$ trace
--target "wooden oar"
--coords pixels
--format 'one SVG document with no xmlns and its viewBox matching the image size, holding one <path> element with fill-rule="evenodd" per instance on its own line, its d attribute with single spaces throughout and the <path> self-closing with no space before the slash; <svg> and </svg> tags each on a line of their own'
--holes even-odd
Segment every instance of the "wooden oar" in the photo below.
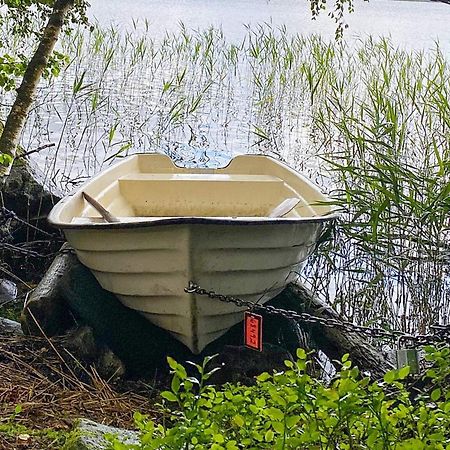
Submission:
<svg viewBox="0 0 450 450">
<path fill-rule="evenodd" d="M 280 218 L 284 216 L 297 206 L 301 199 L 297 198 L 288 198 L 281 202 L 281 203 L 271 210 L 268 216 L 270 218 Z"/>
<path fill-rule="evenodd" d="M 83 191 L 82 194 L 83 198 L 100 214 L 105 221 L 111 223 L 115 223 L 120 222 L 120 220 L 114 216 L 107 210 L 98 202 L 93 198 L 89 195 Z"/>
</svg>

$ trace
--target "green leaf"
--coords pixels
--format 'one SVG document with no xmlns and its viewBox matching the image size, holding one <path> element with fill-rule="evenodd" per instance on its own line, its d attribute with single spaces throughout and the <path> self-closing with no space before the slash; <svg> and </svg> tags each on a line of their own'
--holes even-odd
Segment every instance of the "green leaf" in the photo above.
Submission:
<svg viewBox="0 0 450 450">
<path fill-rule="evenodd" d="M 264 372 L 263 373 L 258 376 L 257 375 L 257 380 L 261 382 L 264 382 L 270 379 L 271 377 L 270 373 Z"/>
<path fill-rule="evenodd" d="M 373 448 L 376 441 L 378 437 L 378 432 L 375 428 L 374 430 L 370 431 L 369 435 L 366 442 L 367 442 L 368 449 L 369 448 Z"/>
<path fill-rule="evenodd" d="M 391 370 L 386 373 L 383 378 L 385 382 L 390 384 L 391 383 L 397 379 L 397 371 L 395 370 Z"/>
<path fill-rule="evenodd" d="M 215 442 L 219 443 L 221 443 L 219 444 L 224 443 L 225 440 L 222 434 L 218 433 L 216 434 L 214 434 L 213 438 Z"/>
<path fill-rule="evenodd" d="M 176 395 L 172 392 L 168 391 L 165 391 L 161 393 L 161 396 L 165 399 L 171 402 L 177 402 L 178 400 Z"/>
<path fill-rule="evenodd" d="M 279 408 L 273 407 L 271 407 L 266 410 L 266 412 L 267 416 L 271 419 L 280 421 L 284 419 L 284 414 Z"/>
<path fill-rule="evenodd" d="M 274 432 L 272 430 L 268 430 L 265 434 L 265 441 L 268 442 L 272 442 L 274 438 Z"/>
<path fill-rule="evenodd" d="M 263 398 L 259 398 L 255 399 L 255 405 L 259 408 L 264 408 L 266 405 L 266 400 Z"/>
<path fill-rule="evenodd" d="M 282 422 L 272 422 L 272 426 L 275 431 L 280 434 L 283 434 L 284 432 L 284 423 Z"/>
<path fill-rule="evenodd" d="M 293 427 L 299 422 L 300 418 L 300 416 L 296 415 L 295 416 L 291 416 L 286 419 L 286 425 L 288 428 L 292 428 Z"/>
<path fill-rule="evenodd" d="M 398 378 L 402 380 L 406 378 L 409 375 L 410 371 L 410 366 L 404 366 L 406 367 L 402 367 L 398 372 Z"/>
<path fill-rule="evenodd" d="M 435 388 L 431 393 L 431 400 L 436 401 L 441 397 L 441 389 L 439 388 Z"/>
<path fill-rule="evenodd" d="M 0 164 L 5 165 L 3 166 L 8 166 L 12 163 L 13 159 L 11 155 L 4 153 L 0 153 Z"/>
<path fill-rule="evenodd" d="M 168 356 L 167 359 L 167 361 L 171 369 L 175 370 L 177 368 L 178 364 L 172 357 Z"/>
<path fill-rule="evenodd" d="M 180 380 L 178 376 L 176 375 L 175 374 L 172 380 L 171 385 L 172 392 L 177 393 L 179 392 L 180 386 Z"/>
<path fill-rule="evenodd" d="M 243 427 L 245 425 L 245 421 L 243 417 L 241 415 L 237 415 L 233 417 L 233 422 L 239 427 Z"/>
</svg>

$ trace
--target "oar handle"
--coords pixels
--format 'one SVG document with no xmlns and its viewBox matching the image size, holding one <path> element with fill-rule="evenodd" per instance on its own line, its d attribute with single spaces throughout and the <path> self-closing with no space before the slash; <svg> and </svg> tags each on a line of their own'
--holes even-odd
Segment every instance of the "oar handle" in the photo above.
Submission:
<svg viewBox="0 0 450 450">
<path fill-rule="evenodd" d="M 284 216 L 297 206 L 301 199 L 297 198 L 288 198 L 281 202 L 281 203 L 271 210 L 268 216 L 270 218 L 279 218 Z"/>
<path fill-rule="evenodd" d="M 111 223 L 115 223 L 119 222 L 119 219 L 114 216 L 98 202 L 93 198 L 89 195 L 83 191 L 82 194 L 83 198 L 100 214 L 105 221 Z"/>
</svg>

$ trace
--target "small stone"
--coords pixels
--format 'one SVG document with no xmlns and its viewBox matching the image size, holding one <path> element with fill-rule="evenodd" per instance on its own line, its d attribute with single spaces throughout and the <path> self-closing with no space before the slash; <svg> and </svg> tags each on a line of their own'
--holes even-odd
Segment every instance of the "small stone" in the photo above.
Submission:
<svg viewBox="0 0 450 450">
<path fill-rule="evenodd" d="M 67 348 L 75 353 L 79 357 L 85 360 L 95 360 L 99 352 L 99 348 L 96 341 L 92 328 L 84 325 L 71 330 L 64 336 L 64 343 Z"/>
<path fill-rule="evenodd" d="M 80 419 L 78 422 L 74 431 L 77 436 L 75 439 L 65 445 L 64 450 L 105 450 L 112 447 L 104 435 L 116 435 L 119 440 L 124 443 L 130 445 L 137 445 L 139 442 L 139 432 L 104 425 L 87 419 Z"/>
<path fill-rule="evenodd" d="M 28 434 L 23 433 L 25 434 L 20 434 L 17 436 L 18 440 L 23 441 L 21 442 L 26 442 L 30 440 L 31 436 Z"/>
<path fill-rule="evenodd" d="M 9 280 L 5 279 L 0 279 L 0 305 L 6 303 L 12 302 L 12 301 L 16 300 L 17 296 L 17 287 L 15 283 Z"/>
<path fill-rule="evenodd" d="M 23 333 L 20 323 L 17 322 L 12 320 L 0 317 L 0 332 L 2 332 L 10 334 L 22 335 Z"/>
</svg>

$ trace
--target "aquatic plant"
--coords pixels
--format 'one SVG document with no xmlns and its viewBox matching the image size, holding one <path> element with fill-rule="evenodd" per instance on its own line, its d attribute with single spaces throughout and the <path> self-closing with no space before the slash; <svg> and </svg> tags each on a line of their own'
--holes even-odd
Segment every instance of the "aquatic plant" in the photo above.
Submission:
<svg viewBox="0 0 450 450">
<path fill-rule="evenodd" d="M 21 144 L 28 150 L 56 140 L 56 150 L 46 149 L 33 156 L 35 164 L 45 169 L 46 182 L 55 189 L 67 190 L 113 161 L 135 151 L 163 151 L 182 164 L 223 165 L 235 153 L 262 152 L 280 158 L 304 172 L 335 197 L 334 202 L 345 211 L 335 231 L 335 240 L 323 243 L 301 275 L 314 291 L 332 303 L 347 319 L 415 332 L 425 332 L 432 322 L 443 321 L 450 314 L 449 269 L 449 221 L 450 77 L 449 62 L 438 46 L 430 52 L 411 52 L 395 48 L 389 40 L 369 38 L 349 44 L 328 41 L 318 36 L 291 35 L 285 28 L 275 29 L 267 24 L 249 28 L 241 42 L 229 42 L 219 29 L 191 31 L 181 24 L 178 32 L 154 38 L 149 23 L 136 21 L 133 29 L 121 33 L 116 27 L 81 30 L 64 39 L 59 50 L 72 58 L 58 78 L 49 78 L 39 95 L 38 105 L 30 116 Z M 3 93 L 1 104 L 8 103 L 8 93 Z"/>
</svg>

